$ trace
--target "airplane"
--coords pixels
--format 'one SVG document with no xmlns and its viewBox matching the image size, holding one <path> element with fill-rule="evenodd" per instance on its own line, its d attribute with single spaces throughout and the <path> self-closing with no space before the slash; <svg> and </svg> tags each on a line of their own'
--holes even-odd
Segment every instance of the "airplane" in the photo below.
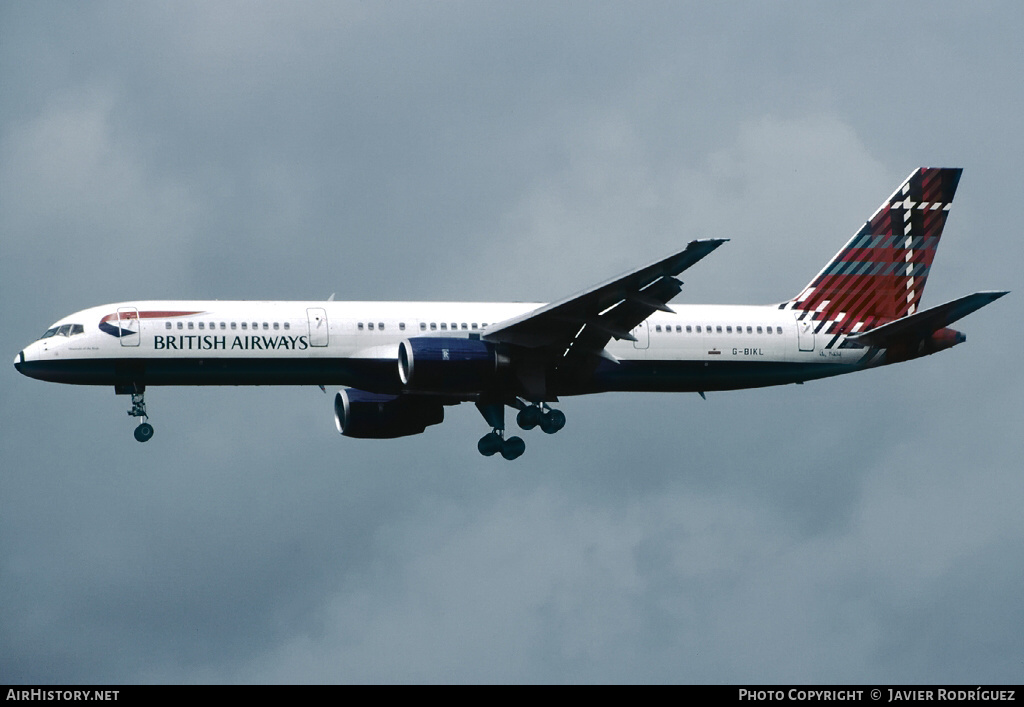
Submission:
<svg viewBox="0 0 1024 707">
<path fill-rule="evenodd" d="M 144 399 L 147 386 L 294 385 L 343 386 L 333 399 L 337 431 L 346 437 L 384 439 L 418 434 L 443 421 L 445 407 L 472 401 L 491 430 L 477 442 L 480 454 L 512 460 L 522 455 L 526 445 L 519 436 L 506 436 L 505 407 L 513 409 L 520 428 L 554 434 L 566 425 L 565 413 L 550 406 L 564 397 L 612 391 L 710 392 L 805 382 L 919 358 L 965 342 L 966 336 L 948 325 L 1008 293 L 983 290 L 926 310 L 918 307 L 962 171 L 958 168 L 920 168 L 914 171 L 810 282 L 788 301 L 764 306 L 667 305 L 683 288 L 678 276 L 723 244 L 728 239 L 693 240 L 679 252 L 553 303 L 270 301 L 130 301 L 89 308 L 59 320 L 15 357 L 14 366 L 24 375 L 45 381 L 114 387 L 115 393 L 131 396 L 130 417 L 142 418 L 133 435 L 142 443 L 153 437 Z"/>
</svg>

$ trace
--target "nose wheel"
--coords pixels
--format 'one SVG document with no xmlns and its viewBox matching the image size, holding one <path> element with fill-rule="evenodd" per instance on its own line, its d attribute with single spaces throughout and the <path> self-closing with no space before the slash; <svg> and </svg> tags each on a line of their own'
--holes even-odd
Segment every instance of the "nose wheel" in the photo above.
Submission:
<svg viewBox="0 0 1024 707">
<path fill-rule="evenodd" d="M 130 417 L 143 418 L 143 421 L 134 429 L 134 437 L 139 442 L 146 442 L 150 440 L 154 433 L 154 428 L 148 421 L 144 397 L 144 392 L 132 392 L 131 397 L 132 406 L 127 413 Z"/>
<path fill-rule="evenodd" d="M 154 431 L 153 426 L 147 422 L 144 422 L 137 426 L 134 432 L 135 439 L 140 442 L 145 442 L 152 438 Z"/>
</svg>

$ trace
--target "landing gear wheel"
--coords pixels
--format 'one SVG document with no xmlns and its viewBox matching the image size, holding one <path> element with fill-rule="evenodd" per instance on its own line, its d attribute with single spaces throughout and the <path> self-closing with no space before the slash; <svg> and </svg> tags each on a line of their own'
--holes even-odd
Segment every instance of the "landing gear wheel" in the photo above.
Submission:
<svg viewBox="0 0 1024 707">
<path fill-rule="evenodd" d="M 133 385 L 131 389 L 131 397 L 132 407 L 128 411 L 128 415 L 132 417 L 148 420 L 148 416 L 146 410 L 144 393 L 145 387 L 140 385 Z M 151 439 L 154 433 L 154 427 L 146 421 L 142 421 L 134 431 L 134 437 L 139 442 L 146 442 Z M 115 392 L 125 392 L 116 387 L 115 387 Z"/>
<path fill-rule="evenodd" d="M 501 450 L 502 456 L 507 460 L 513 460 L 522 455 L 525 451 L 525 443 L 518 435 L 504 440 Z"/>
<path fill-rule="evenodd" d="M 478 443 L 478 451 L 485 456 L 492 456 L 502 450 L 503 452 L 504 442 L 498 433 L 492 431 L 481 438 Z"/>
<path fill-rule="evenodd" d="M 517 423 L 520 428 L 524 430 L 531 430 L 541 423 L 543 416 L 542 411 L 536 405 L 531 405 L 521 409 L 517 415 Z"/>
<path fill-rule="evenodd" d="M 145 442 L 152 438 L 154 433 L 154 429 L 152 425 L 144 422 L 137 427 L 134 432 L 135 439 L 140 442 Z"/>
<path fill-rule="evenodd" d="M 553 434 L 564 428 L 566 421 L 566 417 L 564 413 L 556 409 L 552 409 L 544 414 L 540 422 L 541 429 L 548 434 Z"/>
</svg>

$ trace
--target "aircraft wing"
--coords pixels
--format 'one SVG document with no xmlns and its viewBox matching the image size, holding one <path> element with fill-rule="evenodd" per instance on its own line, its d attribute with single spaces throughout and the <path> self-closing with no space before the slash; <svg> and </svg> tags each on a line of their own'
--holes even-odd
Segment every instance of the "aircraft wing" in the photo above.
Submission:
<svg viewBox="0 0 1024 707">
<path fill-rule="evenodd" d="M 600 354 L 610 339 L 636 340 L 629 332 L 656 311 L 672 311 L 666 303 L 680 292 L 682 283 L 675 277 L 724 243 L 726 239 L 704 239 L 691 241 L 684 250 L 654 263 L 627 273 L 589 289 L 492 326 L 482 338 L 488 341 L 512 344 L 529 348 L 559 347 L 567 357 L 573 352 Z"/>
<path fill-rule="evenodd" d="M 849 335 L 848 340 L 873 346 L 887 347 L 890 342 L 906 338 L 924 338 L 1005 295 L 1009 291 L 984 291 L 971 294 L 929 309 L 920 311 L 913 314 L 877 327 L 866 332 Z"/>
</svg>

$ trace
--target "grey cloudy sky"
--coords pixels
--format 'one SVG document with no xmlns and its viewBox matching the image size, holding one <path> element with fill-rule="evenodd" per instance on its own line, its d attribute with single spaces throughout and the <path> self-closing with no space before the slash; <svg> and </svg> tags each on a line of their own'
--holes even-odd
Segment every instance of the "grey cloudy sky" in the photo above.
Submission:
<svg viewBox="0 0 1024 707">
<path fill-rule="evenodd" d="M 390 442 L 345 440 L 334 431 L 330 397 L 315 389 L 152 389 L 147 397 L 157 435 L 145 446 L 133 441 L 126 400 L 107 389 L 50 385 L 23 378 L 10 365 L 0 380 L 0 682 L 666 681 L 671 682 L 1019 682 L 1024 666 L 1024 493 L 1022 425 L 1020 177 L 1024 8 L 1019 2 L 921 3 L 26 3 L 1 0 L 0 10 L 0 351 L 10 358 L 60 316 L 98 303 L 154 298 L 552 300 L 671 252 L 695 236 L 732 239 L 688 274 L 680 302 L 771 303 L 794 295 L 914 167 L 966 168 L 923 303 L 930 306 L 982 288 L 1016 292 L 961 322 L 968 344 L 916 362 L 807 385 L 708 396 L 619 394 L 565 400 L 568 426 L 557 435 L 528 434 L 526 456 L 513 465 L 476 454 L 483 419 L 465 405 L 424 435 Z"/>
</svg>

